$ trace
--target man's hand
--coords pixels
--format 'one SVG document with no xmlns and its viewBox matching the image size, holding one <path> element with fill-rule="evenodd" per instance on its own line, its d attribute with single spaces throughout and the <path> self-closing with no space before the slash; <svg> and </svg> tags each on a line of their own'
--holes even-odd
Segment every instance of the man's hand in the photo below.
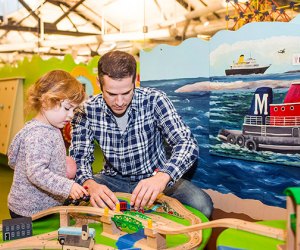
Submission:
<svg viewBox="0 0 300 250">
<path fill-rule="evenodd" d="M 83 185 L 88 187 L 88 191 L 90 196 L 90 201 L 93 207 L 99 207 L 103 208 L 107 206 L 112 210 L 114 210 L 117 203 L 119 203 L 118 199 L 117 198 L 113 192 L 106 186 L 101 184 L 99 184 L 93 180 L 89 179 L 90 180 L 85 181 Z"/>
<path fill-rule="evenodd" d="M 135 207 L 136 211 L 140 208 L 142 208 L 146 205 L 150 207 L 154 202 L 159 194 L 163 191 L 170 180 L 170 176 L 168 174 L 161 172 L 157 172 L 155 175 L 149 178 L 140 181 L 134 190 L 131 197 L 130 205 Z"/>
</svg>

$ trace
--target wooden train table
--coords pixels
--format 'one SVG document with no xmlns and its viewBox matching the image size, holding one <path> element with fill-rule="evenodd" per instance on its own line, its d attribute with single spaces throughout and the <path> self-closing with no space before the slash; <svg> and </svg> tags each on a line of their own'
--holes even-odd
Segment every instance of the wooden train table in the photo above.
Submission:
<svg viewBox="0 0 300 250">
<path fill-rule="evenodd" d="M 269 250 L 277 250 L 279 245 L 285 244 L 285 241 L 260 235 L 236 229 L 230 228 L 225 230 L 218 236 L 217 241 L 217 250 L 233 250 L 243 249 L 260 250 L 264 249 Z M 282 229 L 286 229 L 286 220 L 271 220 L 269 221 L 263 221 L 257 222 L 257 224 L 264 225 L 276 228 Z"/>
<path fill-rule="evenodd" d="M 57 240 L 58 234 L 58 229 L 63 226 L 78 226 L 86 225 L 96 230 L 94 249 L 155 249 L 204 249 L 211 235 L 211 228 L 200 230 L 188 230 L 178 233 L 178 230 L 187 228 L 200 223 L 205 223 L 209 221 L 204 215 L 195 209 L 188 206 L 184 206 L 175 199 L 162 195 L 157 201 L 156 206 L 140 215 L 137 213 L 126 213 L 123 211 L 112 211 L 107 209 L 95 208 L 88 206 L 64 206 L 52 208 L 32 216 L 33 224 L 33 237 L 6 242 L 8 241 L 3 242 L 1 233 L 0 242 L 0 249 L 63 249 Z M 130 194 L 121 193 L 117 193 L 117 198 L 130 200 Z"/>
</svg>

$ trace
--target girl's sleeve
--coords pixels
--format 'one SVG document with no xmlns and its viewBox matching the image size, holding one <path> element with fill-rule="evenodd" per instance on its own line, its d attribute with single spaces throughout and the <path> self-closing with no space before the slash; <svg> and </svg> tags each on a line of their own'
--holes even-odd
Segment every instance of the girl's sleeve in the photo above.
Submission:
<svg viewBox="0 0 300 250">
<path fill-rule="evenodd" d="M 55 146 L 52 139 L 50 134 L 42 130 L 39 131 L 35 131 L 34 135 L 29 136 L 25 139 L 26 153 L 25 161 L 26 167 L 26 174 L 31 183 L 35 185 L 39 188 L 48 192 L 49 194 L 66 198 L 68 197 L 72 186 L 74 181 L 67 178 L 60 173 L 49 168 L 51 161 L 51 155 Z M 58 168 L 60 167 L 60 163 L 58 163 Z"/>
</svg>

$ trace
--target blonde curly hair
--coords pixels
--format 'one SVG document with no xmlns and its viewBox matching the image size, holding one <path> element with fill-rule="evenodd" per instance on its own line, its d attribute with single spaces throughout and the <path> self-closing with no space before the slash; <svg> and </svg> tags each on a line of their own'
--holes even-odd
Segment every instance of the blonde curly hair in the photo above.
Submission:
<svg viewBox="0 0 300 250">
<path fill-rule="evenodd" d="M 26 111 L 34 111 L 39 112 L 43 106 L 43 108 L 50 109 L 58 105 L 62 100 L 68 100 L 72 103 L 78 105 L 84 101 L 86 97 L 84 86 L 75 78 L 69 73 L 63 70 L 54 70 L 47 73 L 37 80 L 37 82 L 29 88 L 27 96 Z"/>
</svg>

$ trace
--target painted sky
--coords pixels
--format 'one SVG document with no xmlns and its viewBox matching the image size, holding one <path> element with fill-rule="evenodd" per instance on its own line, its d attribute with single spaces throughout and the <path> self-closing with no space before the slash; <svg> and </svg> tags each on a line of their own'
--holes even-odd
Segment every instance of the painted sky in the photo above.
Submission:
<svg viewBox="0 0 300 250">
<path fill-rule="evenodd" d="M 251 23 L 234 32 L 232 31 L 221 31 L 216 34 L 210 42 L 210 76 L 220 76 L 225 75 L 225 69 L 229 67 L 233 62 L 237 60 L 240 55 L 244 54 L 246 58 L 251 57 L 256 59 L 258 64 L 266 65 L 271 64 L 271 67 L 264 74 L 283 73 L 292 70 L 300 70 L 300 65 L 293 65 L 293 59 L 295 55 L 300 54 L 300 31 L 299 26 L 300 20 L 300 16 L 296 16 L 298 17 L 290 23 L 276 22 Z M 278 53 L 279 51 L 285 49 L 285 53 Z"/>
<path fill-rule="evenodd" d="M 209 51 L 208 42 L 197 38 L 192 38 L 184 41 L 178 46 L 172 46 L 163 44 L 156 47 L 149 52 L 141 51 L 140 56 L 140 72 L 142 81 L 153 80 L 163 80 L 185 78 L 195 78 L 201 76 L 205 77 L 209 77 Z"/>
<path fill-rule="evenodd" d="M 238 57 L 242 54 L 247 58 L 251 57 L 256 59 L 257 63 L 261 65 L 271 65 L 265 74 L 282 73 L 292 70 L 300 70 L 300 65 L 292 65 L 293 57 L 296 53 L 300 55 L 300 36 L 287 36 L 279 36 L 263 39 L 244 41 L 235 42 L 230 44 L 226 43 L 222 44 L 217 48 L 211 52 L 210 57 L 210 62 L 211 76 L 220 76 L 225 75 L 224 70 L 230 66 L 234 62 L 232 61 L 237 61 Z M 285 53 L 280 53 L 278 52 L 285 49 Z"/>
</svg>

